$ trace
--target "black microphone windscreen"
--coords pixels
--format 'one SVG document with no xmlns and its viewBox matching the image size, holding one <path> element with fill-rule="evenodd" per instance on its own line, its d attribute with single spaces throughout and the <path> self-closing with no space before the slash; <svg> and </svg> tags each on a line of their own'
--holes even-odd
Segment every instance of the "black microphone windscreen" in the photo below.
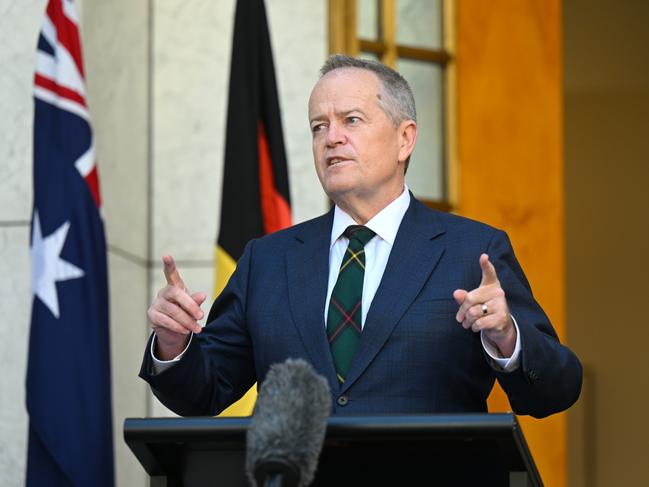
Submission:
<svg viewBox="0 0 649 487">
<path fill-rule="evenodd" d="M 313 481 L 326 430 L 326 422 L 332 407 L 330 389 L 326 379 L 315 372 L 311 365 L 301 359 L 288 359 L 286 362 L 272 365 L 260 389 L 247 435 L 246 473 L 252 485 L 256 485 L 256 476 L 260 470 L 268 469 L 270 465 L 278 463 L 288 465 L 297 472 L 299 480 L 297 485 L 304 486 Z"/>
</svg>

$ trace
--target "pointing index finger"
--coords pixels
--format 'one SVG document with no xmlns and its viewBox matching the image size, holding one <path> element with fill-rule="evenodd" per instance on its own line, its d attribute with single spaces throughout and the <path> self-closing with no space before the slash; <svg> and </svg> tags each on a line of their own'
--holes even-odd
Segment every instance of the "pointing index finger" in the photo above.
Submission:
<svg viewBox="0 0 649 487">
<path fill-rule="evenodd" d="M 172 286 L 185 290 L 185 285 L 176 267 L 175 261 L 171 255 L 165 255 L 162 259 L 164 266 L 164 273 L 167 283 Z"/>
<path fill-rule="evenodd" d="M 482 279 L 480 285 L 482 286 L 494 284 L 498 283 L 498 279 L 497 274 L 495 268 L 492 263 L 491 263 L 487 254 L 482 254 L 480 257 L 480 264 L 482 271 Z"/>
</svg>

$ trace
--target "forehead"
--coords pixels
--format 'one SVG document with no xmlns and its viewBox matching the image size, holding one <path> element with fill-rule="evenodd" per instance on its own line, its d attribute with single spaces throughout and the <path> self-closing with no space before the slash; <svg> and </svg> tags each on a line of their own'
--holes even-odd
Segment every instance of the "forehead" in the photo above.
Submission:
<svg viewBox="0 0 649 487">
<path fill-rule="evenodd" d="M 309 101 L 309 113 L 322 109 L 322 104 L 334 104 L 338 108 L 342 109 L 349 104 L 356 105 L 360 103 L 365 105 L 371 102 L 377 103 L 380 96 L 380 84 L 377 76 L 369 70 L 355 68 L 340 68 L 326 74 L 317 82 L 312 91 Z"/>
</svg>

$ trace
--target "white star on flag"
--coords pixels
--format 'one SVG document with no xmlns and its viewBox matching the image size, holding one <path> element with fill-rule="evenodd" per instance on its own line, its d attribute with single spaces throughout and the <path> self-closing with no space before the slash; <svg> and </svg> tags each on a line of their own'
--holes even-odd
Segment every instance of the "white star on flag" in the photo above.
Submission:
<svg viewBox="0 0 649 487">
<path fill-rule="evenodd" d="M 35 210 L 33 220 L 32 245 L 30 250 L 32 262 L 32 291 L 48 308 L 56 318 L 59 318 L 59 302 L 55 283 L 72 279 L 84 277 L 84 271 L 72 264 L 60 258 L 60 253 L 65 242 L 70 225 L 69 221 L 64 222 L 58 229 L 43 239 L 39 215 Z"/>
</svg>

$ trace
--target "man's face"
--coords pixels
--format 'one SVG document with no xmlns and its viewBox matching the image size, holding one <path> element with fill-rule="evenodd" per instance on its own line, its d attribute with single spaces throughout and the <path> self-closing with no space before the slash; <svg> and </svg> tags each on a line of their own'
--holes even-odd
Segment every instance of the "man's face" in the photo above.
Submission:
<svg viewBox="0 0 649 487">
<path fill-rule="evenodd" d="M 408 126 L 416 132 L 414 122 L 403 122 L 396 128 L 378 103 L 381 94 L 379 81 L 375 74 L 369 71 L 355 68 L 342 68 L 330 72 L 321 78 L 313 89 L 309 102 L 309 117 L 312 133 L 312 145 L 316 170 L 322 186 L 331 199 L 336 202 L 350 198 L 370 201 L 382 197 L 396 198 L 402 191 L 404 179 L 404 162 L 412 150 L 405 139 L 404 127 Z"/>
</svg>

